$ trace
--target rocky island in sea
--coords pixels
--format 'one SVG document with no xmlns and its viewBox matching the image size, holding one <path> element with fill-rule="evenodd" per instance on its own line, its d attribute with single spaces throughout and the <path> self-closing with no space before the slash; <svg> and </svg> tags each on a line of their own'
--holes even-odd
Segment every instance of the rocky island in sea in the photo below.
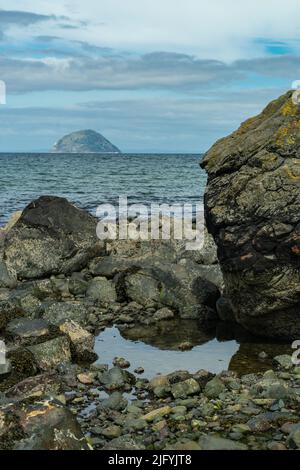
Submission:
<svg viewBox="0 0 300 470">
<path fill-rule="evenodd" d="M 54 145 L 52 151 L 54 153 L 111 153 L 113 154 L 120 153 L 120 150 L 102 135 L 94 130 L 82 130 L 80 131 L 74 132 L 63 137 L 56 143 Z"/>
<path fill-rule="evenodd" d="M 0 231 L 0 334 L 6 345 L 6 363 L 0 365 L 0 449 L 199 450 L 237 450 L 258 449 L 283 450 L 300 448 L 300 367 L 292 361 L 290 344 L 287 353 L 278 355 L 274 343 L 265 351 L 257 352 L 257 369 L 245 371 L 247 350 L 242 345 L 232 361 L 241 365 L 216 374 L 203 370 L 200 362 L 198 372 L 178 370 L 145 379 L 142 366 L 129 373 L 127 357 L 114 357 L 113 368 L 101 362 L 101 342 L 96 355 L 94 345 L 97 334 L 111 325 L 116 325 L 124 336 L 135 338 L 135 328 L 150 327 L 158 336 L 181 322 L 197 322 L 205 331 L 221 320 L 227 337 L 239 328 L 273 338 L 283 337 L 289 342 L 300 332 L 300 249 L 299 130 L 300 108 L 293 103 L 290 92 L 272 103 L 258 116 L 246 122 L 230 137 L 219 142 L 206 154 L 202 163 L 209 176 L 205 199 L 207 230 L 206 241 L 201 251 L 187 252 L 184 243 L 173 240 L 155 240 L 148 242 L 116 240 L 100 241 L 96 236 L 97 220 L 64 199 L 46 195 L 34 201 Z M 177 350 L 186 351 L 193 347 L 188 334 Z"/>
</svg>

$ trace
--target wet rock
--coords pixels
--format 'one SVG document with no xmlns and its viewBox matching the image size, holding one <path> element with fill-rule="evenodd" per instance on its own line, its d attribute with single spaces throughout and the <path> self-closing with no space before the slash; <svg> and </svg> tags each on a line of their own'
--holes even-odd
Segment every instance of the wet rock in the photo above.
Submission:
<svg viewBox="0 0 300 470">
<path fill-rule="evenodd" d="M 207 316 L 208 311 L 215 309 L 215 305 L 217 300 L 220 295 L 219 290 L 215 285 L 204 277 L 206 273 L 202 273 L 203 266 L 197 265 L 190 260 L 182 260 L 176 265 L 168 265 L 161 263 L 146 265 L 140 271 L 126 275 L 124 289 L 128 298 L 144 306 L 154 303 L 159 304 L 178 312 L 181 318 L 196 319 L 201 320 Z M 186 301 L 187 297 L 189 300 L 188 305 Z"/>
<path fill-rule="evenodd" d="M 70 362 L 71 360 L 71 356 L 70 345 L 68 339 L 64 337 L 58 337 L 49 341 L 32 346 L 29 346 L 27 349 L 33 354 L 35 361 L 37 365 L 41 370 L 45 370 L 52 369 L 56 367 L 60 364 Z"/>
<path fill-rule="evenodd" d="M 139 442 L 130 435 L 123 435 L 118 438 L 114 439 L 113 439 L 108 443 L 104 445 L 103 450 L 129 450 L 127 451 L 144 450 L 145 446 L 140 442 Z"/>
<path fill-rule="evenodd" d="M 205 155 L 201 165 L 209 175 L 205 198 L 205 209 L 207 226 L 218 247 L 218 257 L 223 271 L 226 293 L 231 302 L 236 320 L 253 333 L 273 337 L 298 338 L 300 333 L 299 308 L 300 277 L 299 266 L 300 241 L 299 220 L 299 169 L 298 165 L 300 142 L 298 125 L 300 113 L 300 109 L 292 100 L 292 92 L 289 92 L 268 105 L 261 114 L 246 121 L 231 135 L 218 141 Z"/>
<path fill-rule="evenodd" d="M 247 426 L 249 427 L 251 431 L 256 433 L 260 433 L 268 431 L 271 427 L 272 426 L 270 421 L 264 416 L 260 417 L 261 416 L 256 416 L 258 417 L 253 418 L 247 422 Z"/>
<path fill-rule="evenodd" d="M 67 321 L 75 321 L 81 325 L 85 325 L 88 311 L 85 305 L 81 303 L 77 302 L 51 302 L 44 304 L 43 308 L 44 312 L 43 315 L 43 319 L 54 325 L 59 325 L 63 322 Z"/>
<path fill-rule="evenodd" d="M 287 445 L 292 449 L 300 449 L 300 428 L 296 428 L 295 430 L 291 432 L 287 439 Z"/>
<path fill-rule="evenodd" d="M 4 425 L 2 429 L 0 423 L 0 448 L 14 450 L 87 450 L 90 448 L 73 414 L 57 401 L 44 399 L 33 403 L 29 401 L 20 402 L 16 404 L 9 404 L 0 408 L 1 421 Z"/>
<path fill-rule="evenodd" d="M 6 332 L 14 336 L 22 338 L 26 338 L 39 337 L 44 336 L 49 334 L 49 323 L 42 319 L 37 319 L 33 320 L 25 318 L 19 318 L 13 320 L 8 324 L 6 328 Z"/>
<path fill-rule="evenodd" d="M 133 375 L 126 371 L 118 367 L 114 367 L 105 372 L 101 373 L 99 377 L 99 381 L 109 390 L 115 390 L 124 388 L 126 385 L 134 383 L 135 379 Z"/>
<path fill-rule="evenodd" d="M 77 375 L 77 378 L 81 384 L 88 385 L 93 384 L 95 379 L 95 375 L 92 373 L 81 373 Z"/>
<path fill-rule="evenodd" d="M 128 403 L 128 402 L 123 396 L 121 392 L 115 391 L 107 398 L 102 400 L 98 408 L 100 411 L 104 409 L 109 409 L 118 411 L 122 411 L 127 407 Z"/>
<path fill-rule="evenodd" d="M 57 396 L 61 393 L 62 389 L 62 384 L 58 376 L 55 374 L 47 372 L 47 373 L 40 374 L 33 377 L 29 377 L 17 383 L 11 387 L 6 391 L 6 395 L 8 399 L 20 401 L 31 397 L 39 398 L 45 396 Z"/>
<path fill-rule="evenodd" d="M 167 445 L 164 449 L 164 450 L 168 450 L 181 451 L 179 450 L 188 451 L 197 451 L 202 450 L 202 449 L 197 442 L 190 440 L 184 440 L 186 441 L 181 441 L 174 444 Z"/>
<path fill-rule="evenodd" d="M 139 375 L 144 373 L 145 371 L 143 367 L 139 367 L 135 369 L 134 372 Z"/>
<path fill-rule="evenodd" d="M 117 438 L 122 434 L 122 430 L 119 426 L 113 425 L 112 425 L 102 430 L 101 434 L 108 439 L 113 439 Z"/>
<path fill-rule="evenodd" d="M 178 347 L 179 350 L 184 351 L 188 351 L 192 349 L 193 349 L 193 344 L 187 341 L 180 343 Z"/>
<path fill-rule="evenodd" d="M 71 349 L 72 353 L 76 360 L 84 362 L 94 362 L 97 358 L 97 354 L 94 353 L 94 342 L 95 340 L 93 335 L 84 329 L 77 323 L 72 320 L 66 321 L 60 324 L 59 328 L 61 332 L 65 334 L 69 337 L 71 344 Z"/>
<path fill-rule="evenodd" d="M 200 387 L 197 381 L 196 380 L 191 378 L 186 380 L 185 381 L 174 384 L 171 388 L 171 392 L 173 396 L 175 399 L 180 398 L 185 398 L 190 395 L 194 395 L 200 392 Z"/>
<path fill-rule="evenodd" d="M 293 362 L 292 364 L 292 357 L 286 354 L 284 355 L 282 355 L 274 357 L 273 361 L 274 361 L 275 366 L 282 368 L 280 369 L 288 370 L 292 369 L 294 366 Z"/>
<path fill-rule="evenodd" d="M 218 398 L 219 396 L 226 388 L 222 381 L 217 377 L 215 377 L 207 383 L 204 390 L 204 394 L 209 398 Z"/>
<path fill-rule="evenodd" d="M 247 446 L 244 444 L 227 439 L 221 437 L 210 435 L 208 436 L 203 437 L 199 440 L 199 444 L 202 450 L 214 450 L 212 451 L 219 450 L 247 450 Z"/>
<path fill-rule="evenodd" d="M 230 300 L 225 297 L 221 296 L 217 301 L 216 303 L 216 307 L 218 315 L 220 319 L 221 320 L 227 322 L 234 322 L 235 320 L 234 313 L 231 305 Z"/>
<path fill-rule="evenodd" d="M 116 366 L 120 367 L 121 369 L 125 369 L 130 367 L 130 362 L 125 359 L 121 357 L 115 357 L 113 360 L 113 365 Z"/>
<path fill-rule="evenodd" d="M 52 274 L 73 272 L 86 266 L 90 259 L 102 253 L 105 245 L 97 239 L 96 232 L 97 220 L 87 213 L 70 204 L 66 199 L 48 196 L 43 196 L 30 204 L 26 207 L 18 221 L 6 236 L 4 254 L 8 269 L 16 272 L 19 279 L 32 279 L 46 277 Z"/>
<path fill-rule="evenodd" d="M 156 409 L 148 413 L 141 417 L 143 419 L 148 422 L 151 422 L 159 418 L 162 418 L 168 415 L 172 412 L 172 408 L 169 406 L 164 406 L 164 407 Z"/>
<path fill-rule="evenodd" d="M 0 259 L 0 288 L 9 288 L 11 289 L 17 286 L 17 277 L 15 272 L 13 271 L 9 272 L 6 265 L 4 261 Z"/>
<path fill-rule="evenodd" d="M 147 428 L 147 423 L 144 419 L 138 418 L 128 418 L 125 420 L 124 427 L 126 430 L 137 431 L 141 431 Z"/>
<path fill-rule="evenodd" d="M 112 282 L 108 280 L 104 277 L 95 277 L 89 284 L 88 288 L 86 292 L 86 296 L 94 301 L 104 304 L 116 302 L 117 298 L 116 290 Z"/>
<path fill-rule="evenodd" d="M 5 329 L 9 322 L 16 318 L 18 318 L 23 317 L 25 313 L 24 312 L 19 305 L 19 304 L 11 300 L 2 300 L 4 301 L 0 301 L 0 331 L 4 329 Z"/>
<path fill-rule="evenodd" d="M 174 318 L 174 312 L 171 310 L 165 307 L 157 311 L 154 315 L 154 319 L 157 321 L 163 320 L 167 320 L 173 318 Z"/>
<path fill-rule="evenodd" d="M 167 376 L 161 375 L 157 375 L 150 380 L 149 384 L 149 388 L 153 390 L 157 388 L 158 387 L 168 387 L 170 384 L 169 378 Z"/>
<path fill-rule="evenodd" d="M 68 286 L 70 293 L 76 296 L 84 296 L 86 293 L 88 286 L 88 282 L 84 279 L 84 275 L 81 273 L 72 273 Z"/>
</svg>

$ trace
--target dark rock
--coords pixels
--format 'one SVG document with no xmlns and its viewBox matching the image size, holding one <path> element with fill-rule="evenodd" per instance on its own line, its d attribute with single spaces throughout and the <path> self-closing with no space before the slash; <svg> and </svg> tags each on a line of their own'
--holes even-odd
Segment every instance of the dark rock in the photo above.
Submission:
<svg viewBox="0 0 300 470">
<path fill-rule="evenodd" d="M 93 335 L 83 328 L 77 323 L 72 320 L 68 320 L 60 324 L 59 328 L 61 332 L 68 336 L 71 343 L 71 348 L 72 356 L 76 361 L 83 362 L 87 363 L 96 361 L 98 357 L 94 350 L 94 345 L 95 339 Z"/>
<path fill-rule="evenodd" d="M 292 102 L 292 91 L 268 105 L 260 115 L 250 119 L 231 135 L 217 142 L 204 157 L 202 164 L 209 176 L 205 199 L 206 222 L 209 232 L 213 235 L 218 248 L 218 257 L 223 271 L 226 293 L 231 302 L 236 320 L 252 332 L 261 335 L 273 337 L 298 338 L 300 333 L 299 301 L 300 297 L 300 231 L 299 208 L 300 202 L 299 179 L 300 136 L 299 129 L 300 107 Z"/>
<path fill-rule="evenodd" d="M 145 446 L 141 443 L 139 442 L 130 435 L 124 435 L 112 440 L 108 443 L 104 445 L 103 450 L 128 450 L 126 451 L 145 450 Z"/>
<path fill-rule="evenodd" d="M 130 384 L 134 383 L 135 379 L 133 375 L 126 371 L 118 367 L 114 367 L 106 371 L 105 371 L 100 375 L 99 380 L 108 390 L 116 390 L 124 388 L 126 384 Z"/>
<path fill-rule="evenodd" d="M 115 391 L 107 398 L 101 401 L 100 405 L 98 407 L 100 411 L 104 409 L 110 409 L 118 411 L 122 411 L 123 410 L 127 407 L 128 403 L 128 402 L 123 396 L 121 392 Z"/>
<path fill-rule="evenodd" d="M 225 297 L 221 296 L 217 301 L 216 304 L 216 308 L 218 315 L 220 319 L 221 320 L 225 322 L 234 322 L 235 320 L 234 312 L 231 305 L 229 300 Z"/>
<path fill-rule="evenodd" d="M 14 288 L 17 284 L 17 279 L 15 273 L 11 272 L 9 272 L 6 265 L 4 261 L 0 259 L 0 288 Z"/>
<path fill-rule="evenodd" d="M 33 355 L 37 365 L 41 370 L 45 370 L 52 369 L 63 363 L 67 363 L 71 361 L 71 354 L 69 340 L 65 337 L 61 336 L 53 339 L 46 342 L 31 346 L 27 348 Z"/>
<path fill-rule="evenodd" d="M 245 444 L 237 442 L 217 436 L 209 435 L 208 436 L 202 437 L 199 441 L 200 448 L 203 450 L 208 450 L 212 451 L 221 450 L 247 450 L 247 446 Z"/>
<path fill-rule="evenodd" d="M 0 408 L 0 448 L 12 450 L 87 450 L 90 448 L 75 418 L 69 410 L 68 410 L 57 401 L 44 399 L 34 403 L 25 400 L 16 404 L 9 404 Z"/>
<path fill-rule="evenodd" d="M 6 328 L 10 321 L 17 318 L 23 317 L 25 313 L 18 303 L 8 299 L 9 300 L 6 300 L 0 301 L 0 331 Z"/>
<path fill-rule="evenodd" d="M 49 324 L 45 320 L 41 319 L 37 319 L 33 320 L 26 318 L 19 318 L 13 320 L 7 325 L 6 332 L 10 334 L 21 338 L 25 338 L 40 337 L 49 334 Z"/>
<path fill-rule="evenodd" d="M 86 266 L 91 258 L 102 253 L 105 245 L 97 239 L 96 232 L 97 220 L 87 213 L 70 204 L 66 199 L 49 196 L 43 196 L 26 207 L 18 221 L 7 235 L 5 240 L 4 255 L 7 269 L 16 272 L 19 279 L 32 279 L 44 277 L 54 274 L 73 272 Z"/>
<path fill-rule="evenodd" d="M 42 305 L 43 314 L 42 315 L 44 320 L 46 320 L 50 323 L 57 326 L 66 321 L 74 321 L 84 326 L 86 323 L 88 311 L 87 307 L 81 302 L 48 302 Z"/>
</svg>

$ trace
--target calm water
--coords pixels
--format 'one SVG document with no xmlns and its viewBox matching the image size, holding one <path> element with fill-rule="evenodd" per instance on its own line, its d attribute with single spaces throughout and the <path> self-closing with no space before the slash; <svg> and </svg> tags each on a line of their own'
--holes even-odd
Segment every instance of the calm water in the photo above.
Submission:
<svg viewBox="0 0 300 470">
<path fill-rule="evenodd" d="M 201 203 L 206 181 L 206 176 L 199 166 L 200 155 L 193 155 L 125 154 L 121 155 L 89 154 L 0 154 L 0 225 L 4 224 L 12 213 L 23 208 L 34 199 L 42 195 L 53 195 L 65 197 L 79 206 L 94 213 L 98 205 L 104 202 L 116 203 L 120 194 L 128 197 L 130 203 L 136 203 L 163 202 L 167 203 L 180 202 Z"/>
<path fill-rule="evenodd" d="M 95 346 L 95 351 L 99 356 L 98 362 L 112 365 L 114 357 L 123 357 L 130 361 L 130 372 L 139 367 L 143 367 L 145 371 L 142 377 L 150 378 L 159 373 L 167 374 L 177 370 L 187 370 L 194 373 L 201 369 L 207 370 L 213 373 L 219 373 L 224 370 L 233 370 L 239 374 L 243 374 L 267 370 L 272 368 L 272 361 L 275 356 L 281 354 L 291 354 L 292 350 L 290 344 L 278 343 L 252 336 L 240 327 L 221 323 L 208 331 L 202 329 L 197 321 L 176 319 L 149 326 L 139 326 L 129 329 L 119 329 L 115 326 L 107 328 L 96 337 Z M 180 351 L 180 344 L 185 341 L 189 341 L 193 347 L 188 351 Z M 263 351 L 267 354 L 267 358 L 263 360 L 258 355 Z"/>
</svg>

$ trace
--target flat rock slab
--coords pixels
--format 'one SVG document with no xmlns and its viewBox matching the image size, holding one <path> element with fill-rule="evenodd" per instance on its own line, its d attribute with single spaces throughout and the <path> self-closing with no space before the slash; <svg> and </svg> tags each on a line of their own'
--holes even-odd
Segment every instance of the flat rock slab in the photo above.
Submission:
<svg viewBox="0 0 300 470">
<path fill-rule="evenodd" d="M 6 332 L 18 337 L 23 338 L 38 337 L 43 336 L 49 334 L 49 323 L 42 319 L 35 319 L 33 320 L 25 318 L 18 318 L 11 321 L 6 328 Z"/>
</svg>

